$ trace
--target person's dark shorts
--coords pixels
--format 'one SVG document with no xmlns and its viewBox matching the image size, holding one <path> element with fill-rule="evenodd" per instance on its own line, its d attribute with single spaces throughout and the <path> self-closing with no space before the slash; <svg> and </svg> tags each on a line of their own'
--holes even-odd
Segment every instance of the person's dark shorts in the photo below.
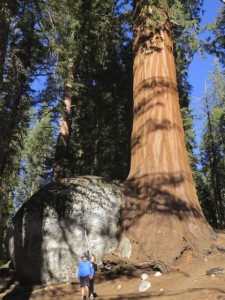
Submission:
<svg viewBox="0 0 225 300">
<path fill-rule="evenodd" d="M 81 276 L 80 279 L 80 286 L 82 287 L 89 286 L 89 276 Z"/>
</svg>

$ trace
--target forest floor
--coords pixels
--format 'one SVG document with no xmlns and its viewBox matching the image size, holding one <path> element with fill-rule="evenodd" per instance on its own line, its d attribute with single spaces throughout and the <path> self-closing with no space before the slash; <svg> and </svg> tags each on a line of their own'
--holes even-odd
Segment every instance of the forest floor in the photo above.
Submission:
<svg viewBox="0 0 225 300">
<path fill-rule="evenodd" d="M 122 276 L 118 276 L 110 279 L 99 274 L 96 279 L 95 286 L 96 296 L 96 300 L 134 300 L 138 299 L 143 300 L 147 299 L 156 300 L 225 300 L 225 232 L 220 232 L 218 235 L 217 247 L 222 250 L 214 252 L 203 259 L 196 260 L 186 255 L 182 259 L 177 265 L 172 268 L 169 274 L 163 274 L 158 277 L 154 276 L 156 272 L 144 272 L 150 276 L 145 280 L 151 282 L 151 286 L 146 292 L 140 292 L 139 287 L 142 282 L 140 278 Z M 77 277 L 66 284 L 62 284 L 45 286 L 25 287 L 21 288 L 11 285 L 11 289 L 0 293 L 0 299 L 7 300 L 25 300 L 32 299 L 55 300 L 76 300 L 81 298 L 79 283 Z"/>
</svg>

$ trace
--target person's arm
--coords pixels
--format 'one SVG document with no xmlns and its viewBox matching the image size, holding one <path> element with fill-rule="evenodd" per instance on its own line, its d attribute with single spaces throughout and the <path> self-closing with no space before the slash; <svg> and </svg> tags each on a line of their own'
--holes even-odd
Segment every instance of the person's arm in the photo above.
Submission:
<svg viewBox="0 0 225 300">
<path fill-rule="evenodd" d="M 78 269 L 78 278 L 80 278 L 80 264 L 79 262 Z"/>
<path fill-rule="evenodd" d="M 98 264 L 94 263 L 94 269 L 95 273 L 97 270 L 97 265 Z"/>
<path fill-rule="evenodd" d="M 93 265 L 93 263 L 90 263 L 90 276 L 92 276 L 93 277 L 95 273 Z"/>
</svg>

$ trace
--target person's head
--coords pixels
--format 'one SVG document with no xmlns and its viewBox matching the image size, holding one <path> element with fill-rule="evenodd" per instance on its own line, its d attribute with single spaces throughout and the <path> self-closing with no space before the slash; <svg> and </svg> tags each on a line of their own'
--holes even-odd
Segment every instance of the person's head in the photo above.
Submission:
<svg viewBox="0 0 225 300">
<path fill-rule="evenodd" d="M 96 258 L 95 255 L 91 255 L 90 260 L 91 262 L 95 262 Z"/>
<path fill-rule="evenodd" d="M 86 261 L 87 259 L 87 255 L 88 254 L 84 253 L 82 255 L 82 260 Z"/>
</svg>

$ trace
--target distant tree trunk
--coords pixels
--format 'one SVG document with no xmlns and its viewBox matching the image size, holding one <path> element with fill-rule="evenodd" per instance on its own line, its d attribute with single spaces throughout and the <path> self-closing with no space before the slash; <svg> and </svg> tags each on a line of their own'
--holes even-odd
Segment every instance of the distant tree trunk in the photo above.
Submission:
<svg viewBox="0 0 225 300">
<path fill-rule="evenodd" d="M 68 150 L 69 137 L 71 122 L 71 85 L 67 84 L 65 88 L 64 105 L 64 110 L 61 116 L 59 134 L 57 142 L 55 156 L 55 160 L 53 176 L 53 181 L 54 181 L 60 178 L 64 177 L 64 168 Z"/>
<path fill-rule="evenodd" d="M 72 90 L 73 74 L 72 72 L 73 68 L 73 64 L 72 59 L 71 59 L 68 64 L 68 81 L 65 85 L 65 90 L 63 102 L 64 108 L 61 117 L 60 123 L 59 134 L 56 146 L 55 159 L 53 175 L 52 179 L 55 181 L 60 178 L 65 177 L 66 165 L 68 158 L 69 143 L 69 139 L 71 128 L 71 116 L 72 94 Z"/>
<path fill-rule="evenodd" d="M 13 92 L 11 93 L 8 91 L 5 92 L 5 97 L 3 98 L 5 103 L 12 103 L 12 105 L 10 106 L 5 105 L 4 110 L 5 108 L 5 114 L 4 116 L 7 121 L 7 125 L 0 135 L 0 140 L 2 140 L 2 145 L 0 145 L 0 181 L 4 173 L 5 169 L 11 158 L 9 155 L 9 148 L 12 141 L 14 132 L 17 126 L 18 119 L 21 112 L 20 110 L 20 106 L 23 96 L 29 88 L 27 82 L 27 76 L 24 72 L 31 66 L 31 58 L 29 50 L 31 45 L 27 42 L 27 46 L 24 52 L 26 51 L 26 56 L 21 59 L 23 66 L 22 64 L 23 71 L 17 69 L 15 65 L 10 66 L 10 68 L 14 68 L 17 73 L 17 80 L 14 84 Z M 13 52 L 17 49 L 15 45 L 11 45 L 11 52 Z M 10 77 L 6 79 L 9 80 Z"/>
<path fill-rule="evenodd" d="M 134 102 L 133 112 L 134 116 L 131 149 L 131 163 L 129 175 L 123 186 L 122 235 L 120 246 L 122 250 L 125 242 L 131 246 L 130 259 L 135 260 L 162 260 L 169 265 L 176 260 L 187 250 L 202 254 L 210 245 L 210 240 L 213 235 L 213 231 L 206 221 L 200 206 L 193 181 L 184 140 L 184 134 L 178 98 L 176 73 L 171 34 L 169 25 L 163 30 L 146 27 L 144 14 L 136 6 L 136 14 L 139 13 L 139 18 L 134 27 L 134 42 L 133 46 L 134 58 L 133 72 L 134 76 L 133 92 Z"/>
<path fill-rule="evenodd" d="M 0 157 L 0 183 L 3 175 L 9 159 L 8 154 L 9 146 L 12 139 L 13 133 L 13 131 L 16 125 L 16 121 L 18 114 L 20 101 L 21 99 L 21 95 L 18 95 L 14 100 L 11 115 L 10 113 L 10 118 L 8 119 L 7 130 L 7 139 L 5 139 L 3 145 L 4 145 L 4 149 L 2 149 Z"/>
</svg>

